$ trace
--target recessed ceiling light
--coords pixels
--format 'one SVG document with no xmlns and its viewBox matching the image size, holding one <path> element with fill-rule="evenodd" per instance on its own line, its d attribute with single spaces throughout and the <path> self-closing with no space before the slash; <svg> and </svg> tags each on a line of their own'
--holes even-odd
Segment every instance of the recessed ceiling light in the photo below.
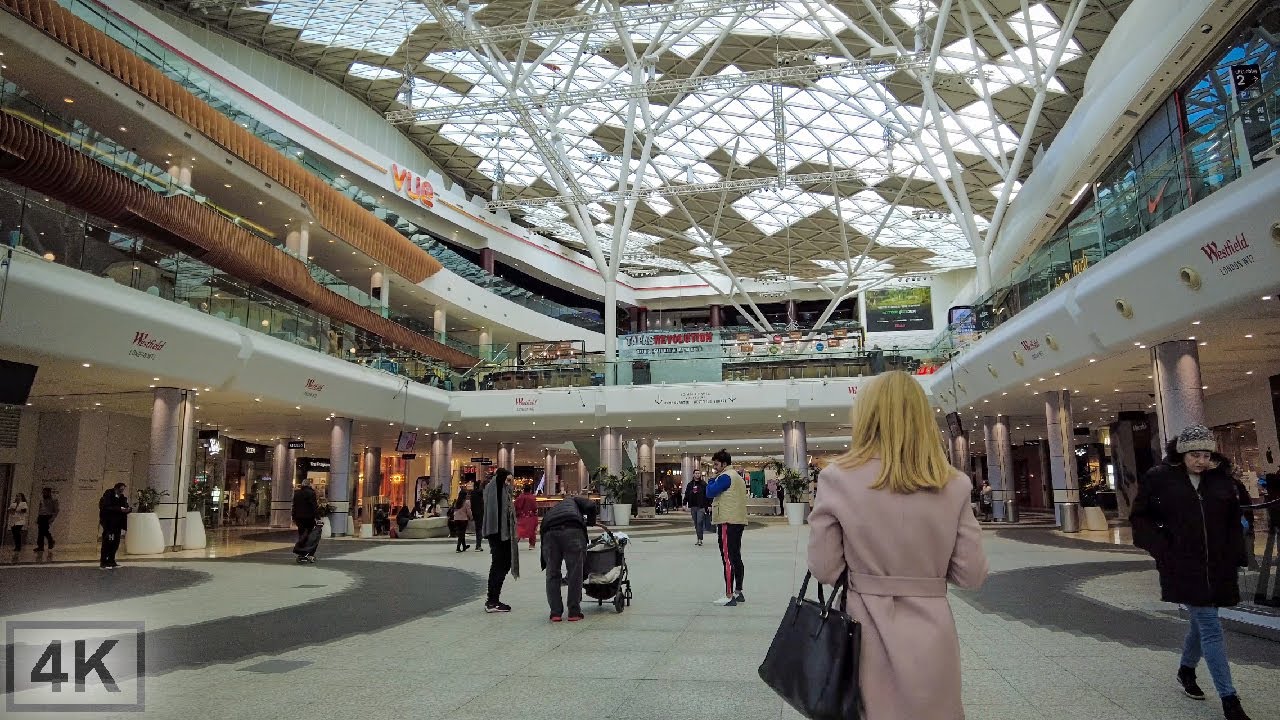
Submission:
<svg viewBox="0 0 1280 720">
<path fill-rule="evenodd" d="M 260 402 L 262 401 L 261 398 L 255 398 L 254 401 L 256 402 Z"/>
<path fill-rule="evenodd" d="M 1265 301 L 1273 299 L 1271 295 L 1265 295 L 1260 298 Z"/>
<path fill-rule="evenodd" d="M 229 183 L 224 183 L 224 187 L 226 188 L 230 188 L 233 186 Z"/>
<path fill-rule="evenodd" d="M 1194 336 L 1189 336 L 1188 339 L 1190 340 L 1194 340 L 1197 338 Z"/>
<path fill-rule="evenodd" d="M 1201 321 L 1197 320 L 1198 321 L 1194 321 L 1190 324 L 1195 325 L 1200 325 L 1201 323 Z"/>
<path fill-rule="evenodd" d="M 91 367 L 91 363 L 82 363 L 82 367 L 88 368 Z"/>
<path fill-rule="evenodd" d="M 67 104 L 73 104 L 75 103 L 75 99 L 71 97 L 68 96 L 63 98 L 63 102 Z"/>
<path fill-rule="evenodd" d="M 1246 375 L 1252 375 L 1254 371 L 1250 370 L 1251 371 L 1246 371 Z"/>
<path fill-rule="evenodd" d="M 127 132 L 127 127 L 123 126 L 121 126 L 120 125 L 119 130 L 123 132 Z"/>
<path fill-rule="evenodd" d="M 1247 334 L 1246 333 L 1245 338 L 1253 338 L 1253 334 Z"/>
</svg>

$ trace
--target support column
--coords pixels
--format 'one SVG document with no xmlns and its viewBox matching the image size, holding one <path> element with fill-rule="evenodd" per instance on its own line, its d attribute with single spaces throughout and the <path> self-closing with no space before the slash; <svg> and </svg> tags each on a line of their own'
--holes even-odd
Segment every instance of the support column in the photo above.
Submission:
<svg viewBox="0 0 1280 720">
<path fill-rule="evenodd" d="M 648 308 L 646 307 L 638 307 L 638 323 L 637 332 L 649 332 Z"/>
<path fill-rule="evenodd" d="M 504 468 L 514 474 L 515 458 L 514 442 L 503 442 L 499 444 L 497 464 L 498 468 Z"/>
<path fill-rule="evenodd" d="M 378 502 L 381 489 L 383 485 L 383 448 L 377 447 L 365 447 L 365 454 L 361 456 L 361 464 L 364 465 L 365 485 L 360 500 L 361 511 L 360 526 L 360 537 L 365 538 L 374 537 L 374 504 Z"/>
<path fill-rule="evenodd" d="M 494 251 L 490 248 L 486 247 L 480 249 L 481 268 L 489 275 L 493 275 L 495 271 L 495 260 Z"/>
<path fill-rule="evenodd" d="M 305 263 L 308 261 L 309 253 L 309 230 L 304 226 L 298 233 L 298 244 L 297 248 L 298 258 Z"/>
<path fill-rule="evenodd" d="M 190 483 L 190 463 L 194 442 L 193 407 L 191 391 L 174 388 L 156 388 L 153 395 L 153 408 L 151 422 L 148 486 L 162 493 L 155 510 L 160 522 L 164 545 L 180 548 L 184 540 L 187 489 Z"/>
<path fill-rule="evenodd" d="M 712 328 L 720 328 L 722 324 L 721 305 L 717 304 L 711 304 L 709 307 L 709 323 Z"/>
<path fill-rule="evenodd" d="M 557 451 L 553 448 L 544 448 L 544 468 L 543 470 L 545 479 L 544 484 L 543 493 L 548 496 L 553 495 L 559 492 L 559 483 L 557 473 Z"/>
<path fill-rule="evenodd" d="M 601 465 L 606 468 L 609 474 L 620 474 L 624 466 L 623 461 L 622 428 L 605 427 L 598 431 L 599 438 L 600 458 Z"/>
<path fill-rule="evenodd" d="M 656 468 L 654 458 L 654 440 L 650 438 L 640 438 L 637 443 L 637 471 L 640 488 L 640 505 L 650 506 L 646 498 L 653 497 L 656 505 Z"/>
<path fill-rule="evenodd" d="M 1049 479 L 1052 485 L 1056 521 L 1063 532 L 1078 532 L 1080 528 L 1079 507 L 1079 485 L 1075 470 L 1076 462 L 1074 451 L 1074 430 L 1070 392 L 1065 390 L 1044 392 L 1049 460 Z"/>
<path fill-rule="evenodd" d="M 697 466 L 697 457 L 688 453 L 681 454 L 681 464 L 682 484 L 681 488 L 682 496 L 687 490 L 689 483 L 693 480 L 695 471 Z"/>
<path fill-rule="evenodd" d="M 577 494 L 583 495 L 587 494 L 589 490 L 590 475 L 584 460 L 579 458 L 577 465 L 578 474 L 577 475 Z"/>
<path fill-rule="evenodd" d="M 957 434 L 948 434 L 948 438 L 950 453 L 951 464 L 958 469 L 971 479 L 969 445 L 967 433 L 962 432 Z"/>
<path fill-rule="evenodd" d="M 1188 426 L 1205 422 L 1204 402 L 1197 342 L 1191 339 L 1161 343 L 1151 348 L 1156 409 L 1162 448 Z"/>
<path fill-rule="evenodd" d="M 270 523 L 272 528 L 289 528 L 292 523 L 292 516 L 293 472 L 287 467 L 288 455 L 287 442 L 283 440 L 276 444 L 273 453 L 273 475 Z"/>
<path fill-rule="evenodd" d="M 330 438 L 330 473 L 327 496 L 330 507 L 329 522 L 334 536 L 344 536 L 350 534 L 351 462 L 352 453 L 351 440 L 353 419 L 338 417 L 333 420 Z"/>
<path fill-rule="evenodd" d="M 807 433 L 805 423 L 800 421 L 786 421 L 783 425 L 783 462 L 786 467 L 800 473 L 802 477 L 808 477 Z"/>
<path fill-rule="evenodd" d="M 452 482 L 452 450 L 453 432 L 437 432 L 433 438 L 431 453 L 431 473 L 433 483 L 439 487 L 452 497 L 453 493 Z"/>
<path fill-rule="evenodd" d="M 1009 416 L 999 416 L 987 416 L 983 418 L 987 465 L 987 478 L 992 487 L 993 507 L 993 516 L 996 521 L 1017 522 L 1016 496 L 1012 474 L 1012 451 L 1009 430 Z"/>
<path fill-rule="evenodd" d="M 370 295 L 378 300 L 378 312 L 383 318 L 388 317 L 389 313 L 389 306 L 390 280 L 391 276 L 389 272 L 376 271 L 371 275 L 370 288 Z"/>
<path fill-rule="evenodd" d="M 446 342 L 447 338 L 447 315 L 444 308 L 436 308 L 433 314 L 433 328 L 436 340 L 440 342 Z"/>
</svg>

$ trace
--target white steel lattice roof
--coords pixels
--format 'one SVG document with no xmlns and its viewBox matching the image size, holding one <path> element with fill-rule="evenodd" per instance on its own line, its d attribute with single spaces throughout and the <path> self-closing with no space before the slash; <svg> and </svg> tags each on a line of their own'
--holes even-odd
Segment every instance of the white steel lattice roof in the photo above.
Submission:
<svg viewBox="0 0 1280 720">
<path fill-rule="evenodd" d="M 729 271 L 767 281 L 776 271 L 798 280 L 859 284 L 879 278 L 972 266 L 1000 209 L 1015 198 L 1036 147 L 1052 140 L 1079 98 L 1090 59 L 1130 0 L 674 0 L 643 2 L 548 0 L 282 0 L 278 2 L 187 0 L 158 3 L 333 80 L 395 121 L 445 173 L 477 195 L 498 198 L 519 220 L 568 245 L 592 250 L 623 272 Z M 1032 128 L 1025 127 L 1037 94 L 1044 94 L 1043 111 Z M 630 226 L 614 222 L 636 204 Z M 1025 162 L 1013 167 L 1021 142 Z"/>
</svg>

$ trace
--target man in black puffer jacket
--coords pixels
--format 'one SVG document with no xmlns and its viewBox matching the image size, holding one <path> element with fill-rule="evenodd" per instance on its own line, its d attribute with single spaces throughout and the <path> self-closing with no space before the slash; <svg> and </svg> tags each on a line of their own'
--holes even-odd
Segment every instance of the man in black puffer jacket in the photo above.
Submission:
<svg viewBox="0 0 1280 720">
<path fill-rule="evenodd" d="M 1200 424 L 1185 428 L 1174 441 L 1170 441 L 1165 461 L 1143 475 L 1130 517 L 1135 545 L 1148 551 L 1156 560 L 1163 601 L 1184 605 L 1190 622 L 1177 678 L 1187 696 L 1202 700 L 1206 697 L 1196 683 L 1195 668 L 1203 655 L 1228 720 L 1248 720 L 1232 682 L 1218 608 L 1237 605 L 1240 600 L 1237 572 L 1247 559 L 1241 525 L 1242 509 L 1229 463 L 1216 453 L 1216 443 L 1210 430 Z"/>
</svg>

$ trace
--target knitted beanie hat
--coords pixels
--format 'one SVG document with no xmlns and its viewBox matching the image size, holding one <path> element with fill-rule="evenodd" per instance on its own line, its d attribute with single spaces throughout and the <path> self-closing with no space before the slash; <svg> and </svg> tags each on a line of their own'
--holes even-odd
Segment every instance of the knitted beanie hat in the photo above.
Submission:
<svg viewBox="0 0 1280 720">
<path fill-rule="evenodd" d="M 1216 452 L 1217 448 L 1212 432 L 1206 427 L 1202 425 L 1191 425 L 1182 430 L 1176 441 L 1176 450 L 1179 455 L 1194 451 L 1201 451 Z"/>
</svg>

